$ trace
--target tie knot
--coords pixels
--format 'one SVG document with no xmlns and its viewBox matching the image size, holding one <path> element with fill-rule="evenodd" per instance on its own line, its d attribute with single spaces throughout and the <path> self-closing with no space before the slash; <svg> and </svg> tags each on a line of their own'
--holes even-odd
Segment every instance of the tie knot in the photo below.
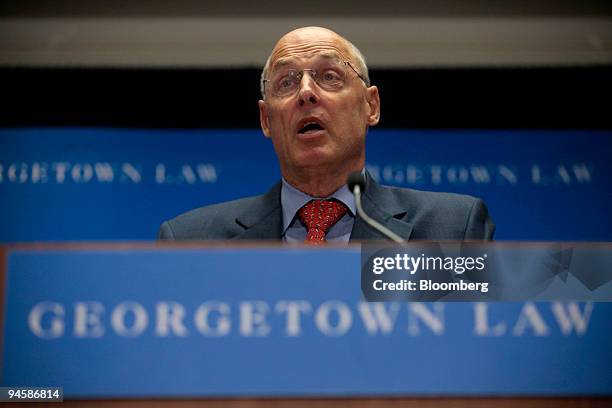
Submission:
<svg viewBox="0 0 612 408">
<path fill-rule="evenodd" d="M 307 237 L 306 241 L 325 241 L 325 237 L 329 229 L 348 212 L 348 208 L 342 203 L 335 200 L 311 200 L 298 211 L 298 216 L 307 228 Z"/>
</svg>

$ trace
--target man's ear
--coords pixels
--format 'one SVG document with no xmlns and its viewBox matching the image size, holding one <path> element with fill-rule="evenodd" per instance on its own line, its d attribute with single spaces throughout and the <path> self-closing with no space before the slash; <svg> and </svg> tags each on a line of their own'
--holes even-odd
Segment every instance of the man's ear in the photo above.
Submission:
<svg viewBox="0 0 612 408">
<path fill-rule="evenodd" d="M 260 113 L 260 124 L 263 132 L 265 136 L 269 138 L 271 135 L 270 131 L 270 127 L 268 115 L 266 102 L 263 100 L 259 100 L 258 105 Z"/>
<path fill-rule="evenodd" d="M 378 124 L 380 117 L 380 99 L 378 89 L 376 86 L 371 86 L 366 89 L 366 99 L 369 107 L 368 120 L 368 126 L 375 126 Z"/>
</svg>

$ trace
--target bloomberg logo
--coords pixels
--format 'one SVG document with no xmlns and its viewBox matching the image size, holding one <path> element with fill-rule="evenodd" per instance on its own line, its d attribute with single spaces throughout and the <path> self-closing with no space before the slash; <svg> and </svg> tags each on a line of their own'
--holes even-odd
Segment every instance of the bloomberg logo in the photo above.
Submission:
<svg viewBox="0 0 612 408">
<path fill-rule="evenodd" d="M 211 338 L 221 338 L 231 335 L 243 337 L 266 337 L 276 331 L 287 337 L 301 337 L 306 330 L 330 337 L 344 336 L 353 331 L 364 331 L 370 336 L 402 333 L 408 336 L 419 336 L 425 333 L 437 336 L 445 335 L 446 329 L 446 303 L 376 303 L 360 302 L 352 306 L 339 300 L 329 300 L 316 305 L 306 300 L 282 300 L 272 303 L 262 300 L 252 300 L 233 303 L 217 300 L 204 301 L 191 311 L 178 301 L 161 301 L 146 305 L 130 299 L 110 307 L 98 301 L 79 301 L 69 305 L 48 300 L 35 304 L 29 309 L 27 324 L 30 332 L 39 339 L 53 340 L 68 336 L 85 339 L 114 335 L 126 338 L 137 338 L 146 334 L 162 338 L 198 335 Z M 503 336 L 582 336 L 587 332 L 594 307 L 594 303 L 554 302 L 547 304 L 527 302 L 510 316 L 499 309 L 499 304 L 476 302 L 471 304 L 465 320 L 474 336 L 498 337 Z"/>
</svg>

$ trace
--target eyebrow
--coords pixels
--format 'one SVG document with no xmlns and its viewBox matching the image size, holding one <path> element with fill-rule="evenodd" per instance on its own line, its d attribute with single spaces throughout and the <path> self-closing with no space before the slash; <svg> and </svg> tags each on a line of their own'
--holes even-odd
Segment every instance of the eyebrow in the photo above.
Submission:
<svg viewBox="0 0 612 408">
<path fill-rule="evenodd" d="M 270 70 L 270 72 L 273 72 L 279 68 L 294 65 L 296 59 L 288 58 L 279 58 L 273 65 Z M 329 51 L 316 54 L 314 58 L 332 59 L 337 58 L 335 59 L 344 60 L 341 56 L 335 52 Z"/>
</svg>

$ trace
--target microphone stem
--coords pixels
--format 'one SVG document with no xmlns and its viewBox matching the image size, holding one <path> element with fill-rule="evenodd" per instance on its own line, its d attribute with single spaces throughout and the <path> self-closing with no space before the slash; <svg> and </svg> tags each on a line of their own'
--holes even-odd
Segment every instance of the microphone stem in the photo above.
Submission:
<svg viewBox="0 0 612 408">
<path fill-rule="evenodd" d="M 355 185 L 353 190 L 354 194 L 357 212 L 360 216 L 366 223 L 374 228 L 393 241 L 402 244 L 406 242 L 406 241 L 392 231 L 387 228 L 368 216 L 365 212 L 362 207 L 360 185 Z"/>
</svg>

